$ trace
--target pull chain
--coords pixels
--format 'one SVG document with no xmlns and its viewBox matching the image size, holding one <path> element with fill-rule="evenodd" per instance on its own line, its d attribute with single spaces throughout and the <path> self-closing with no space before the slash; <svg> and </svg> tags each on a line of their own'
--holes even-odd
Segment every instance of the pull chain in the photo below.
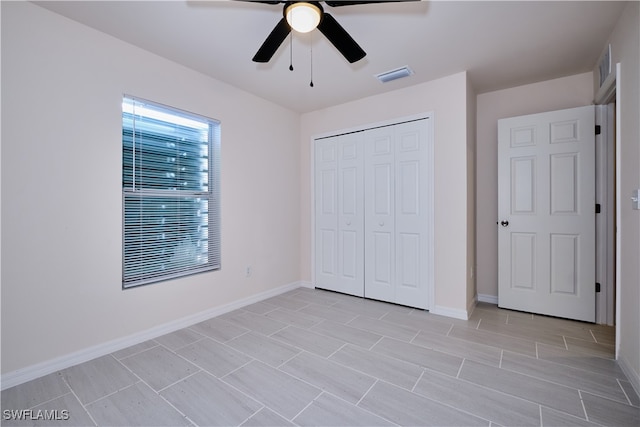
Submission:
<svg viewBox="0 0 640 427">
<path fill-rule="evenodd" d="M 311 32 L 310 35 L 311 39 L 310 50 L 310 87 L 314 87 L 313 78 L 313 35 L 312 37 L 313 32 Z"/>
<path fill-rule="evenodd" d="M 294 33 L 290 32 L 290 63 L 289 70 L 292 71 L 294 70 L 294 68 L 292 64 L 292 52 L 293 38 L 293 34 Z"/>
</svg>

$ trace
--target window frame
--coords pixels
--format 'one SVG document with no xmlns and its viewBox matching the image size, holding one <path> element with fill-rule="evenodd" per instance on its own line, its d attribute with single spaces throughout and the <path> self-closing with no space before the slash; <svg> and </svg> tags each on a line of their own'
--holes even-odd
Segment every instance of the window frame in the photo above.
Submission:
<svg viewBox="0 0 640 427">
<path fill-rule="evenodd" d="M 122 208 L 122 289 L 132 289 L 137 287 L 221 269 L 220 199 L 220 157 L 221 121 L 164 104 L 125 94 L 122 97 L 121 120 L 121 140 L 122 158 L 121 162 Z M 142 206 L 142 200 L 151 200 L 158 197 L 169 199 L 176 199 L 176 210 L 179 210 L 180 200 L 190 198 L 202 198 L 207 200 L 207 259 L 205 263 L 189 266 L 185 264 L 164 274 L 156 270 L 147 273 L 127 275 L 127 265 L 128 259 L 126 255 L 127 245 L 127 203 L 137 198 Z M 148 106 L 155 110 L 160 110 L 177 120 L 182 119 L 192 120 L 207 125 L 207 191 L 194 191 L 174 189 L 150 189 L 142 187 L 136 183 L 136 147 L 135 112 L 129 114 L 133 115 L 134 125 L 130 128 L 125 127 L 125 106 L 127 102 L 134 104 L 134 112 L 137 105 Z M 128 129 L 133 132 L 132 137 L 132 154 L 127 159 L 125 151 L 125 132 Z M 126 186 L 125 177 L 125 169 L 128 159 L 134 172 L 130 184 Z M 137 222 L 143 230 L 143 220 Z M 147 239 L 144 244 L 152 244 L 151 239 Z M 177 251 L 180 243 L 173 248 Z M 167 155 L 171 155 L 171 151 L 167 151 Z M 159 139 L 163 134 L 158 134 Z"/>
</svg>

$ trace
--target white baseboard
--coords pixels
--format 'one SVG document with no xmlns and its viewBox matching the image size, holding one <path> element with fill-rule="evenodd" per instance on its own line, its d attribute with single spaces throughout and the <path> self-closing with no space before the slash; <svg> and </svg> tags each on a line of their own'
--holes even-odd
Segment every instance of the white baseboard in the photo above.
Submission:
<svg viewBox="0 0 640 427">
<path fill-rule="evenodd" d="M 313 283 L 312 282 L 302 281 L 298 281 L 300 282 L 296 282 L 300 285 L 297 287 L 303 287 L 311 289 L 315 289 L 315 287 Z"/>
<path fill-rule="evenodd" d="M 187 316 L 128 336 L 113 340 L 53 359 L 3 374 L 0 379 L 1 389 L 3 390 L 87 361 L 103 356 L 128 347 L 178 330 L 243 307 L 300 287 L 314 288 L 311 283 L 299 281 L 253 295 L 236 301 Z"/>
<path fill-rule="evenodd" d="M 465 320 L 469 320 L 470 313 L 466 310 L 453 309 L 448 307 L 439 306 L 435 306 L 428 311 L 433 314 Z"/>
<path fill-rule="evenodd" d="M 633 369 L 625 357 L 619 357 L 618 362 L 622 370 L 629 380 L 629 381 L 637 394 L 640 395 L 640 374 Z"/>
<path fill-rule="evenodd" d="M 478 302 L 483 302 L 497 305 L 498 303 L 498 296 L 489 295 L 483 294 L 478 294 L 477 296 Z"/>
</svg>

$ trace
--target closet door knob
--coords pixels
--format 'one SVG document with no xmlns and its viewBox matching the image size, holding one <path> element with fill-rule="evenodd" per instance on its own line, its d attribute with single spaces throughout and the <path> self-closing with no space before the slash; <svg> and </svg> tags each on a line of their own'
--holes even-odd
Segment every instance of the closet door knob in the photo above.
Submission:
<svg viewBox="0 0 640 427">
<path fill-rule="evenodd" d="M 351 221 L 349 220 L 347 220 L 346 223 L 347 226 L 350 226 L 351 225 Z"/>
<path fill-rule="evenodd" d="M 384 226 L 384 222 L 382 221 L 380 221 L 379 224 L 380 227 Z"/>
</svg>

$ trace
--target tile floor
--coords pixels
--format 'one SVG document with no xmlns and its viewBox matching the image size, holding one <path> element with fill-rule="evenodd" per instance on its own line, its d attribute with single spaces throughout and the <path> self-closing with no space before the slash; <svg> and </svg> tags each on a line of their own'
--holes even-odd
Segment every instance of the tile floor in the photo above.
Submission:
<svg viewBox="0 0 640 427">
<path fill-rule="evenodd" d="M 266 426 L 375 426 L 379 425 L 490 426 L 640 426 L 640 399 L 613 358 L 614 328 L 504 310 L 481 302 L 469 321 L 456 320 L 404 307 L 324 291 L 300 288 L 187 328 L 2 391 L 3 425 L 126 426 Z M 6 410 L 30 409 L 37 416 L 42 409 L 67 420 L 6 420 Z"/>
</svg>

